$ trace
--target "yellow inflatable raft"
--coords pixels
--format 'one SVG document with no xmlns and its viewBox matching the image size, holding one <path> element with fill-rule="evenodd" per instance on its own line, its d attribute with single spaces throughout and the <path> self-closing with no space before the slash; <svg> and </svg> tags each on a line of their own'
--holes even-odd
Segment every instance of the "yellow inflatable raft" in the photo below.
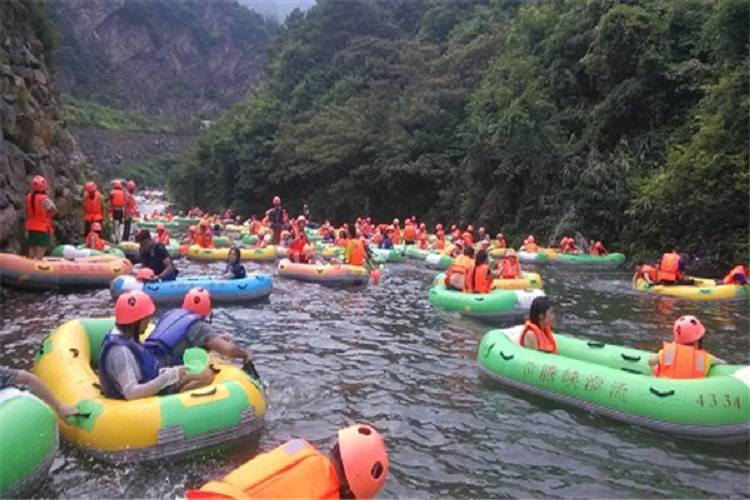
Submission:
<svg viewBox="0 0 750 500">
<path fill-rule="evenodd" d="M 192 260 L 201 261 L 226 261 L 229 253 L 229 248 L 203 248 L 196 245 L 191 245 L 187 251 L 187 258 Z M 261 248 L 240 248 L 241 260 L 250 261 L 274 261 L 277 257 L 277 249 L 274 245 Z"/>
<path fill-rule="evenodd" d="M 128 401 L 104 398 L 100 390 L 99 379 L 92 366 L 97 363 L 104 336 L 114 327 L 114 319 L 80 319 L 66 322 L 45 339 L 36 356 L 34 371 L 63 403 L 77 406 L 82 416 L 71 417 L 71 423 L 60 423 L 63 436 L 99 459 L 111 462 L 152 460 L 181 455 L 201 449 L 228 443 L 254 435 L 261 429 L 266 406 L 264 392 L 259 381 L 233 365 L 222 362 L 212 354 L 210 365 L 215 373 L 214 384 L 187 392 Z"/>
<path fill-rule="evenodd" d="M 500 278 L 493 280 L 493 289 L 543 289 L 543 281 L 541 277 L 538 273 L 526 272 L 522 272 L 522 277 L 515 279 L 500 279 Z"/>
<path fill-rule="evenodd" d="M 695 285 L 652 285 L 642 278 L 636 279 L 635 288 L 636 290 L 660 295 L 668 297 L 701 301 L 740 300 L 748 300 L 750 297 L 750 287 L 743 285 L 727 284 L 717 284 L 715 280 L 707 278 L 688 277 L 694 281 Z"/>
</svg>

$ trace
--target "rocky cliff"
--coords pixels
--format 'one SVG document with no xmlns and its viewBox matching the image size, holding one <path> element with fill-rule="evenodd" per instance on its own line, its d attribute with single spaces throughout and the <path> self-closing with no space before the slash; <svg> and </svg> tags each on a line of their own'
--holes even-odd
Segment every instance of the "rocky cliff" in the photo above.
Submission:
<svg viewBox="0 0 750 500">
<path fill-rule="evenodd" d="M 41 174 L 47 178 L 50 186 L 49 194 L 54 200 L 58 209 L 55 226 L 58 239 L 66 239 L 80 231 L 80 195 L 83 182 L 88 170 L 88 165 L 75 140 L 65 127 L 59 100 L 47 63 L 54 36 L 41 4 L 33 0 L 2 0 L 0 7 L 0 249 L 14 251 L 19 250 L 23 243 L 25 219 L 23 201 L 31 176 Z"/>
<path fill-rule="evenodd" d="M 231 0 L 58 0 L 47 4 L 50 14 L 61 33 L 61 42 L 55 54 L 55 65 L 62 93 L 112 106 L 182 120 L 213 117 L 247 95 L 248 91 L 259 84 L 266 52 L 277 24 Z"/>
</svg>

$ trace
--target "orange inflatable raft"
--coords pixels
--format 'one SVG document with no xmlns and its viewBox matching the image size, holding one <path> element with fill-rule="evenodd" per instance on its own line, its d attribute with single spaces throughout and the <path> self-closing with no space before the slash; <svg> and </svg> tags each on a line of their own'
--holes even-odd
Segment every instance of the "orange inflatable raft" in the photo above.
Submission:
<svg viewBox="0 0 750 500">
<path fill-rule="evenodd" d="M 110 256 L 102 256 L 70 260 L 62 258 L 46 258 L 42 260 L 33 260 L 13 254 L 0 253 L 0 282 L 6 285 L 22 288 L 41 289 L 47 289 L 51 287 L 109 287 L 111 281 L 119 275 L 129 273 L 132 269 L 132 264 L 126 259 Z"/>
<path fill-rule="evenodd" d="M 294 263 L 287 259 L 283 259 L 279 264 L 278 269 L 279 276 L 286 278 L 323 284 L 336 286 L 359 285 L 367 284 L 369 280 L 369 273 L 365 267 L 340 264 L 306 264 Z"/>
</svg>

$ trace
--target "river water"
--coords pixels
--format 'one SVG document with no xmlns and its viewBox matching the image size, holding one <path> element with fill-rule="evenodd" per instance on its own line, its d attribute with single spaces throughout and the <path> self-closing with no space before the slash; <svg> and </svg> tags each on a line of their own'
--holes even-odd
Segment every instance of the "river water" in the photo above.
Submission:
<svg viewBox="0 0 750 500">
<path fill-rule="evenodd" d="M 392 466 L 381 497 L 703 497 L 746 497 L 750 496 L 748 447 L 704 445 L 678 440 L 498 387 L 480 377 L 476 357 L 477 346 L 487 325 L 435 310 L 427 303 L 427 290 L 435 273 L 422 268 L 419 261 L 389 264 L 379 285 L 357 290 L 340 290 L 275 278 L 271 300 L 250 306 L 216 307 L 213 322 L 255 353 L 255 363 L 270 391 L 265 429 L 257 444 L 173 463 L 111 466 L 97 462 L 64 443 L 40 497 L 179 497 L 187 489 L 226 473 L 261 450 L 267 450 L 292 437 L 305 437 L 323 450 L 331 448 L 338 428 L 357 421 L 370 422 L 384 434 Z M 750 327 L 748 303 L 706 304 L 673 301 L 633 293 L 626 272 L 585 273 L 542 268 L 546 291 L 557 303 L 556 331 L 603 341 L 656 350 L 671 334 L 671 323 L 681 314 L 697 314 L 707 327 L 706 349 L 730 362 L 750 363 Z M 0 363 L 31 369 L 33 354 L 47 332 L 63 322 L 76 317 L 110 315 L 113 306 L 108 289 L 75 293 L 33 293 L 5 290 L 0 311 Z M 223 265 L 178 262 L 183 273 L 218 274 Z M 249 269 L 274 272 L 273 264 L 248 264 Z"/>
</svg>

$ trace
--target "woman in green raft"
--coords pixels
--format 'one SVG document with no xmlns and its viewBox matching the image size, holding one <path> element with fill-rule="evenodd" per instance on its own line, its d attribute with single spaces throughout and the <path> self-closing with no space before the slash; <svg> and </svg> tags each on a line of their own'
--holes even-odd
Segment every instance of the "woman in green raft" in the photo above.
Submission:
<svg viewBox="0 0 750 500">
<path fill-rule="evenodd" d="M 555 317 L 552 302 L 545 297 L 535 299 L 530 308 L 529 321 L 516 327 L 488 332 L 481 341 L 478 356 L 481 370 L 490 378 L 502 384 L 619 420 L 685 438 L 721 443 L 746 443 L 750 434 L 750 366 L 728 365 L 702 350 L 702 339 L 706 331 L 696 317 L 684 316 L 675 321 L 673 342 L 666 342 L 658 354 L 553 334 L 551 329 Z"/>
</svg>

